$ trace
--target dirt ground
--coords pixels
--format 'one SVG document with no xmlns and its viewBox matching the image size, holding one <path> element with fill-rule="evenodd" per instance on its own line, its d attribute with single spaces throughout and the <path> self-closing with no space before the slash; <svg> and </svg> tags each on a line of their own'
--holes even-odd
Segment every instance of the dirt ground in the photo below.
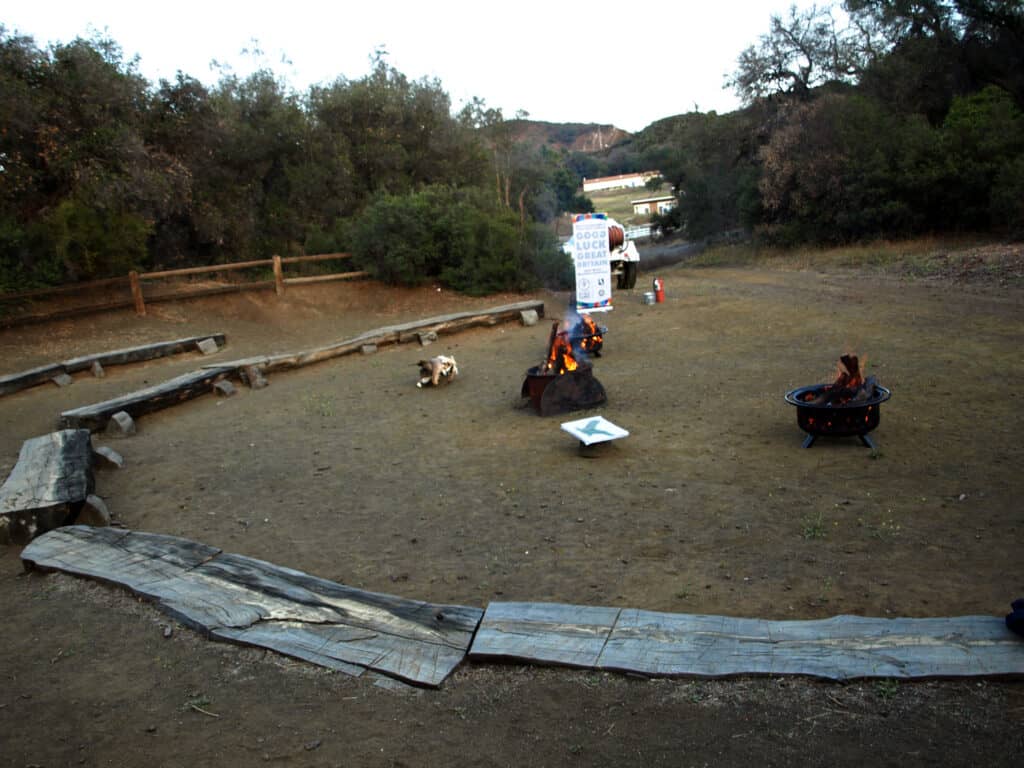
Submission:
<svg viewBox="0 0 1024 768">
<path fill-rule="evenodd" d="M 1003 615 L 1024 591 L 1022 478 L 1024 288 L 986 283 L 898 279 L 851 272 L 697 269 L 662 268 L 668 300 L 650 307 L 639 300 L 651 277 L 619 295 L 595 374 L 610 396 L 599 412 L 632 433 L 598 458 L 582 458 L 555 418 L 539 418 L 518 397 L 525 370 L 541 362 L 550 326 L 508 325 L 445 337 L 426 351 L 455 355 L 463 375 L 452 385 L 431 391 L 414 387 L 421 348 L 406 344 L 272 376 L 269 387 L 223 399 L 207 397 L 140 419 L 138 435 L 117 441 L 93 436 L 126 456 L 125 469 L 98 474 L 97 489 L 121 526 L 184 536 L 355 586 L 435 602 L 485 606 L 491 600 L 551 601 L 776 619 L 810 619 L 846 613 L 875 616 Z M 405 765 L 1019 765 L 1024 749 L 1024 686 L 1018 681 L 980 680 L 830 684 L 801 679 L 653 680 L 559 669 L 466 664 L 437 691 L 394 691 L 265 652 L 206 641 L 121 590 L 60 575 L 23 574 L 17 546 L 0 550 L 0 765 Z M 48 384 L 0 399 L 0 469 L 6 477 L 24 439 L 53 430 L 59 412 L 152 384 L 212 361 L 309 348 L 387 324 L 533 297 L 471 299 L 435 289 L 391 290 L 366 282 L 180 303 L 154 305 L 144 320 L 126 312 L 0 332 L 0 372 L 9 373 L 76 355 L 207 332 L 226 332 L 229 345 L 214 358 L 187 356 L 81 375 L 64 390 Z M 784 392 L 831 379 L 838 356 L 857 351 L 894 396 L 883 407 L 873 452 L 854 439 L 821 440 L 807 451 Z M 539 294 L 551 319 L 561 315 L 566 295 Z"/>
</svg>

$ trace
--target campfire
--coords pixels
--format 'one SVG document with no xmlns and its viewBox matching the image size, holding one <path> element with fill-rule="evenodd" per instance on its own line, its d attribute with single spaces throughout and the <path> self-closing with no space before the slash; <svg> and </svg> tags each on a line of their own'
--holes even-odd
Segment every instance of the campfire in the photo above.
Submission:
<svg viewBox="0 0 1024 768">
<path fill-rule="evenodd" d="M 832 383 L 814 385 L 793 390 L 785 395 L 786 401 L 797 407 L 798 426 L 808 434 L 802 446 L 808 449 L 819 436 L 857 436 L 866 447 L 875 448 L 875 444 L 868 435 L 878 425 L 880 418 L 880 405 L 890 398 L 891 392 L 879 384 L 874 376 L 864 376 L 860 359 L 855 355 L 846 354 L 840 357 L 836 378 Z"/>
<path fill-rule="evenodd" d="M 581 364 L 586 365 L 588 356 L 599 356 L 603 345 L 603 335 L 607 332 L 606 328 L 598 326 L 589 315 L 572 313 L 567 320 L 553 323 L 548 348 L 548 355 L 541 368 L 542 373 L 560 375 L 577 369 Z"/>
<path fill-rule="evenodd" d="M 600 356 L 603 345 L 603 338 L 608 329 L 597 325 L 589 314 L 581 314 L 571 333 L 571 339 L 577 341 L 583 352 L 590 356 Z"/>
<path fill-rule="evenodd" d="M 593 375 L 588 355 L 599 355 L 606 329 L 599 327 L 588 315 L 577 315 L 574 311 L 566 320 L 553 323 L 546 355 L 542 363 L 529 369 L 521 391 L 522 397 L 529 398 L 535 410 L 543 417 L 597 406 L 605 402 L 607 397 L 603 387 Z"/>
<path fill-rule="evenodd" d="M 801 402 L 812 405 L 842 406 L 851 403 L 860 403 L 876 396 L 877 390 L 877 382 L 875 376 L 863 377 L 858 356 L 849 354 L 840 356 L 836 378 L 833 383 L 826 385 L 819 390 L 803 392 Z"/>
</svg>

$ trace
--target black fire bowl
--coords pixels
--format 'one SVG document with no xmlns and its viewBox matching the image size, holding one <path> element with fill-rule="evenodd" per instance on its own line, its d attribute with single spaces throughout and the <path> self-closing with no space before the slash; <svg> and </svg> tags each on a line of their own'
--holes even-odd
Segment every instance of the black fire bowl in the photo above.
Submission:
<svg viewBox="0 0 1024 768">
<path fill-rule="evenodd" d="M 875 385 L 875 393 L 872 397 L 839 405 L 814 404 L 803 401 L 808 394 L 816 396 L 828 388 L 828 384 L 818 384 L 792 390 L 785 395 L 785 401 L 797 407 L 797 424 L 807 435 L 801 447 L 810 448 L 817 438 L 822 436 L 837 437 L 857 436 L 865 447 L 875 449 L 876 445 L 868 434 L 878 426 L 880 418 L 880 405 L 891 398 L 890 389 Z"/>
<path fill-rule="evenodd" d="M 592 365 L 582 363 L 578 369 L 560 374 L 542 372 L 540 367 L 529 368 L 521 389 L 521 396 L 529 399 L 537 413 L 542 416 L 557 415 L 596 407 L 607 402 L 607 396 L 602 384 L 593 376 Z"/>
</svg>

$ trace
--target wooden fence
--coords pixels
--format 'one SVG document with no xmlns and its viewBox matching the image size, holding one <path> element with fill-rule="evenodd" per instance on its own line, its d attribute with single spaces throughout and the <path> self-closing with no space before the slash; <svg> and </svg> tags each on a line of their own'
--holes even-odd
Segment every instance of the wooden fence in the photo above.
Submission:
<svg viewBox="0 0 1024 768">
<path fill-rule="evenodd" d="M 347 252 L 304 256 L 282 257 L 275 254 L 272 258 L 199 267 L 139 273 L 133 270 L 127 276 L 10 294 L 0 295 L 0 307 L 7 302 L 45 300 L 68 294 L 78 294 L 128 286 L 132 298 L 96 303 L 39 314 L 0 314 L 0 326 L 4 327 L 69 318 L 89 313 L 133 307 L 139 316 L 145 316 L 147 303 L 187 299 L 254 290 L 274 290 L 279 295 L 284 294 L 286 286 L 359 278 L 368 275 L 363 271 L 357 271 L 288 278 L 284 276 L 284 265 L 329 261 L 352 258 Z M 271 267 L 275 279 L 242 282 L 183 291 L 150 292 L 149 285 L 144 292 L 144 284 L 152 281 L 255 268 Z"/>
</svg>

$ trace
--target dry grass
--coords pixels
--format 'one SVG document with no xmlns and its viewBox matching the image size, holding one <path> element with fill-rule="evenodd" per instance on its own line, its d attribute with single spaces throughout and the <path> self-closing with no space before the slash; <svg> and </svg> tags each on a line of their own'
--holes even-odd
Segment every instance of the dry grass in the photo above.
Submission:
<svg viewBox="0 0 1024 768">
<path fill-rule="evenodd" d="M 611 217 L 625 225 L 636 225 L 648 223 L 650 217 L 645 215 L 637 216 L 633 215 L 632 200 L 651 197 L 670 193 L 669 185 L 663 185 L 657 190 L 651 190 L 644 188 L 623 189 L 589 193 L 588 196 L 594 204 L 595 211 L 607 213 Z"/>
<path fill-rule="evenodd" d="M 974 237 L 923 237 L 909 240 L 879 240 L 865 243 L 825 248 L 807 246 L 789 249 L 759 246 L 752 243 L 732 244 L 710 247 L 686 262 L 690 266 L 701 267 L 742 266 L 759 266 L 785 270 L 853 270 L 900 276 L 913 279 L 942 278 L 970 281 L 996 281 L 1002 283 L 1024 283 L 1024 244 L 995 242 Z"/>
</svg>

